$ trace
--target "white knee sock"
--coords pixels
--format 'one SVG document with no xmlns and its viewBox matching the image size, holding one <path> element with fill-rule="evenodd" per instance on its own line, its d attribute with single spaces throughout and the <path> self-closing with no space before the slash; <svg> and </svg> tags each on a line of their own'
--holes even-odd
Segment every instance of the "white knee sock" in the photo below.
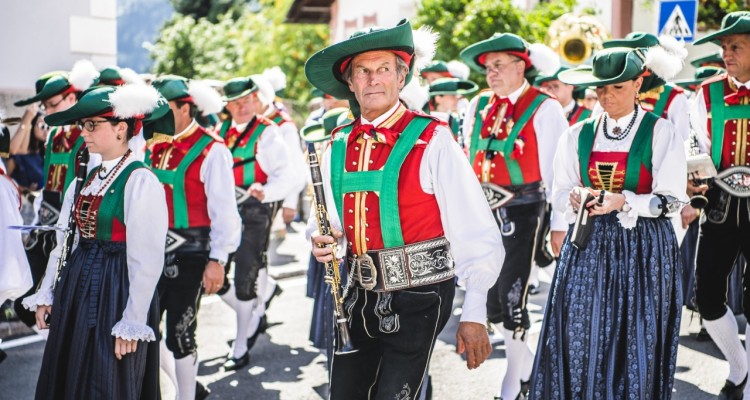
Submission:
<svg viewBox="0 0 750 400">
<path fill-rule="evenodd" d="M 171 351 L 169 351 L 164 340 L 161 340 L 160 343 L 159 356 L 160 354 L 160 367 L 163 372 L 167 375 L 175 389 L 177 399 L 179 396 L 178 390 L 177 379 L 175 369 L 175 360 L 173 355 Z"/>
<path fill-rule="evenodd" d="M 513 331 L 503 328 L 505 339 L 507 366 L 505 375 L 503 379 L 500 391 L 500 397 L 504 399 L 515 399 L 520 391 L 520 384 L 521 380 L 525 381 L 529 379 L 533 365 L 533 355 L 526 342 L 525 338 L 522 340 L 519 333 L 514 340 L 513 335 Z"/>
<path fill-rule="evenodd" d="M 242 357 L 247 351 L 247 338 L 251 335 L 250 328 L 253 318 L 256 305 L 258 298 L 248 301 L 238 301 L 236 307 L 237 329 L 236 338 L 233 347 L 233 357 L 236 358 Z"/>
<path fill-rule="evenodd" d="M 264 303 L 270 297 L 270 293 L 267 298 L 267 291 L 270 285 L 269 280 L 273 279 L 268 276 L 268 268 L 260 268 L 256 284 L 256 293 L 258 298 L 263 300 Z"/>
<path fill-rule="evenodd" d="M 236 295 L 235 287 L 234 286 L 230 286 L 229 290 L 225 293 L 220 296 L 222 300 L 234 310 L 238 309 L 237 308 L 237 304 L 239 301 Z"/>
<path fill-rule="evenodd" d="M 533 286 L 539 287 L 539 280 L 538 275 L 539 269 L 538 264 L 534 263 L 531 269 L 529 278 L 528 283 L 528 285 Z"/>
<path fill-rule="evenodd" d="M 704 326 L 729 363 L 729 375 L 727 379 L 736 384 L 741 383 L 746 377 L 748 370 L 748 362 L 746 354 L 739 339 L 737 322 L 731 310 L 727 309 L 727 312 L 723 316 L 716 320 L 709 321 L 704 319 Z"/>
<path fill-rule="evenodd" d="M 271 277 L 267 272 L 267 268 L 265 268 L 260 271 L 259 280 L 265 276 L 265 282 L 263 285 L 263 291 L 261 292 L 259 291 L 259 296 L 262 292 L 262 297 L 264 302 L 268 302 L 271 298 L 276 288 L 277 284 L 276 280 Z M 259 289 L 261 285 L 259 283 Z"/>
<path fill-rule="evenodd" d="M 750 365 L 750 340 L 747 339 L 750 338 L 750 323 L 747 323 L 745 332 L 746 338 L 745 340 L 746 358 L 747 365 Z M 744 390 L 744 394 L 743 397 L 746 398 L 750 398 L 750 385 L 746 385 Z"/>
<path fill-rule="evenodd" d="M 178 394 L 177 400 L 195 400 L 196 384 L 196 380 L 198 367 L 197 354 L 189 355 L 181 359 L 175 360 L 175 368 L 177 380 Z"/>
</svg>

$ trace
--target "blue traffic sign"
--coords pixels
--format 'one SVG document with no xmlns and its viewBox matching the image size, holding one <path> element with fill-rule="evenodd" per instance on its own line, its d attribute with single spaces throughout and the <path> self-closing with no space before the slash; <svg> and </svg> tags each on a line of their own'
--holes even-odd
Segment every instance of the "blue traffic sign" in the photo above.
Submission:
<svg viewBox="0 0 750 400">
<path fill-rule="evenodd" d="M 686 42 L 691 42 L 695 40 L 696 27 L 697 21 L 697 0 L 679 0 L 675 1 L 660 1 L 659 16 L 658 34 L 672 36 L 679 40 L 683 40 Z"/>
</svg>

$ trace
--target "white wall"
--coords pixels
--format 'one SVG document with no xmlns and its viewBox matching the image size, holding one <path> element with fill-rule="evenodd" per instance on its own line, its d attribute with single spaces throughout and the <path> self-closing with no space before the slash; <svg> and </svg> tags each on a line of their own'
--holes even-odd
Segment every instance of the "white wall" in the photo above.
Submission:
<svg viewBox="0 0 750 400">
<path fill-rule="evenodd" d="M 0 0 L 0 53 L 3 57 L 0 65 L 0 107 L 4 107 L 10 115 L 20 114 L 21 110 L 15 110 L 8 106 L 6 98 L 17 98 L 33 93 L 34 82 L 41 74 L 54 70 L 69 70 L 77 59 L 90 58 L 99 68 L 116 64 L 117 43 L 116 28 L 116 0 Z"/>
<path fill-rule="evenodd" d="M 346 39 L 353 33 L 360 29 L 375 25 L 383 27 L 394 27 L 402 18 L 412 19 L 416 16 L 418 0 L 381 0 L 364 2 L 355 0 L 338 0 L 337 5 L 336 21 L 333 21 L 334 28 L 332 40 L 335 43 Z"/>
</svg>

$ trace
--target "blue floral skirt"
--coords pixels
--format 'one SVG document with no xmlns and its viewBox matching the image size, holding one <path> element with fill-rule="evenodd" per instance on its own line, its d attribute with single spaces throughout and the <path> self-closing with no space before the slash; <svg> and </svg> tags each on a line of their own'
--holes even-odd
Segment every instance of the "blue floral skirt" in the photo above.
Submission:
<svg viewBox="0 0 750 400">
<path fill-rule="evenodd" d="M 675 369 L 683 294 L 677 241 L 669 219 L 639 218 L 635 228 L 626 231 L 619 223 L 615 213 L 594 218 L 594 227 L 587 248 L 581 251 L 572 246 L 567 237 L 563 247 L 547 304 L 532 376 L 530 399 L 671 399 Z"/>
</svg>

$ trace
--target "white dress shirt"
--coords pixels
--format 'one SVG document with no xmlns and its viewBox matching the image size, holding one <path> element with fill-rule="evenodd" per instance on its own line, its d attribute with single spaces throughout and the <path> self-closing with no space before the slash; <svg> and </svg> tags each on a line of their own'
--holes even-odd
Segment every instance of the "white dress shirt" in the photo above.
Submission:
<svg viewBox="0 0 750 400">
<path fill-rule="evenodd" d="M 550 98 L 543 101 L 539 106 L 532 121 L 536 136 L 540 172 L 544 186 L 547 202 L 551 204 L 552 194 L 552 185 L 554 177 L 553 160 L 560 136 L 569 126 L 561 105 L 556 99 Z M 479 97 L 477 95 L 470 103 L 464 122 L 463 131 L 465 147 L 470 149 L 470 143 L 475 121 L 474 117 Z M 563 217 L 553 212 L 551 216 L 551 231 L 562 231 L 567 230 Z M 530 84 L 524 80 L 523 85 L 507 97 L 514 105 Z M 475 122 L 481 124 L 482 120 Z"/>
<path fill-rule="evenodd" d="M 650 194 L 639 194 L 626 190 L 622 192 L 631 208 L 629 212 L 622 211 L 617 214 L 623 228 L 633 228 L 636 224 L 638 217 L 659 217 L 651 213 L 649 205 L 654 193 L 674 196 L 682 201 L 687 201 L 686 188 L 687 166 L 682 139 L 669 121 L 660 118 L 655 125 L 652 143 L 652 190 Z M 580 122 L 568 128 L 561 138 L 554 161 L 555 177 L 553 188 L 553 208 L 557 213 L 565 215 L 568 225 L 575 222 L 575 212 L 570 205 L 569 194 L 573 188 L 581 186 L 580 166 L 578 148 L 578 140 L 584 122 Z M 605 152 L 629 152 L 635 135 L 646 111 L 640 109 L 634 125 L 626 138 L 620 141 L 607 139 L 603 133 L 603 124 L 599 123 L 592 151 Z M 633 115 L 632 113 L 615 120 L 605 115 L 609 130 L 617 126 L 624 131 Z M 633 153 L 629 156 L 639 156 Z"/>
<path fill-rule="evenodd" d="M 689 120 L 690 118 L 690 127 L 695 131 L 698 144 L 701 153 L 711 154 L 711 141 L 708 135 L 707 126 L 707 110 L 703 94 L 703 86 L 697 90 L 690 105 Z M 742 83 L 733 77 L 729 77 L 738 89 L 743 86 L 750 89 L 750 81 Z"/>
<path fill-rule="evenodd" d="M 129 286 L 129 297 L 121 320 L 112 327 L 112 335 L 127 340 L 155 341 L 155 334 L 147 324 L 148 310 L 163 269 L 166 238 L 168 226 L 168 213 L 163 185 L 149 169 L 137 169 L 131 173 L 125 186 L 124 203 L 124 223 L 126 229 L 127 262 Z M 62 248 L 64 233 L 61 229 L 56 232 L 57 244 L 51 253 L 43 280 L 37 293 L 24 300 L 24 305 L 34 310 L 38 305 L 53 305 L 54 296 L 52 290 L 55 275 Z M 71 184 L 66 192 L 57 226 L 62 229 L 66 229 L 76 185 Z M 81 193 L 85 195 L 96 193 L 104 186 L 108 179 L 103 180 L 95 175 L 90 185 L 83 189 Z M 135 157 L 131 155 L 117 172 L 112 181 L 131 163 L 137 161 Z M 122 158 L 102 162 L 103 166 L 111 170 Z M 81 232 L 77 231 L 76 239 Z"/>
<path fill-rule="evenodd" d="M 426 193 L 435 195 L 440 212 L 443 229 L 450 244 L 456 272 L 459 282 L 466 290 L 461 321 L 467 322 L 486 323 L 486 298 L 488 289 L 496 282 L 505 256 L 505 252 L 500 234 L 478 181 L 464 154 L 447 128 L 443 126 L 438 126 L 433 137 L 427 146 L 420 165 L 420 182 L 422 190 Z M 330 169 L 331 149 L 327 148 L 322 156 L 321 167 L 327 206 L 332 228 L 343 232 L 340 216 L 337 212 L 330 184 Z M 400 104 L 396 104 L 393 108 L 371 122 L 363 118 L 360 123 L 378 126 L 395 112 Z M 317 220 L 312 213 L 308 221 L 308 236 L 315 236 L 317 232 Z M 338 242 L 338 258 L 345 258 L 347 245 L 345 235 Z"/>
<path fill-rule="evenodd" d="M 287 147 L 289 159 L 288 160 L 292 173 L 291 179 L 295 181 L 289 192 L 285 197 L 282 206 L 285 208 L 297 209 L 299 198 L 299 194 L 307 185 L 307 177 L 309 173 L 304 155 L 301 146 L 301 140 L 298 129 L 293 122 L 283 121 L 279 126 L 279 132 Z M 274 109 L 270 107 L 268 114 L 273 113 Z"/>
<path fill-rule="evenodd" d="M 14 299 L 29 290 L 33 283 L 29 265 L 22 239 L 22 231 L 7 229 L 9 225 L 23 225 L 23 220 L 19 209 L 21 205 L 18 189 L 8 175 L 0 176 L 0 303 L 4 303 L 8 299 Z M 0 170 L 6 171 L 4 165 L 0 159 Z"/>
<path fill-rule="evenodd" d="M 228 260 L 228 255 L 236 250 L 239 246 L 241 238 L 241 220 L 238 212 L 234 189 L 233 160 L 230 152 L 224 143 L 214 143 L 209 150 L 200 168 L 200 180 L 203 184 L 207 200 L 208 215 L 210 220 L 210 252 L 209 257 L 224 261 Z M 198 122 L 194 121 L 185 130 L 174 136 L 175 140 L 191 131 Z"/>
</svg>

